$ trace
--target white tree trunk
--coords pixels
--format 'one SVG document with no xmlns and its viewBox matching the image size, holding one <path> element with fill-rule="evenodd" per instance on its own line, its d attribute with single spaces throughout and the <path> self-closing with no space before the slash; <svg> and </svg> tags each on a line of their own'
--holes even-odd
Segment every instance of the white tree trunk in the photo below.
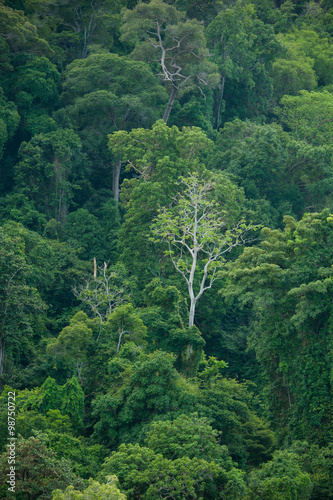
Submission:
<svg viewBox="0 0 333 500">
<path fill-rule="evenodd" d="M 196 300 L 194 296 L 192 297 L 191 298 L 190 310 L 189 315 L 189 327 L 195 326 L 194 325 L 195 310 L 196 304 Z"/>
<path fill-rule="evenodd" d="M 219 91 L 218 104 L 216 113 L 215 128 L 217 130 L 219 129 L 220 121 L 220 116 L 223 98 L 224 94 L 225 77 L 226 76 L 222 75 L 221 82 L 219 86 Z"/>
<path fill-rule="evenodd" d="M 113 191 L 114 199 L 118 205 L 120 189 L 119 188 L 119 183 L 121 167 L 121 160 L 118 160 L 114 166 L 113 171 Z"/>
</svg>

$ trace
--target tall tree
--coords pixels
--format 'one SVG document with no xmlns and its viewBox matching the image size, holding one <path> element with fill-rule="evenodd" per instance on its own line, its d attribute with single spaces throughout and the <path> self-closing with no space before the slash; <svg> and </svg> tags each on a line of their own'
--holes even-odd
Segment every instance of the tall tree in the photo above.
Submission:
<svg viewBox="0 0 333 500">
<path fill-rule="evenodd" d="M 161 253 L 149 239 L 151 222 L 157 213 L 158 205 L 168 205 L 172 200 L 172 196 L 176 195 L 178 187 L 176 183 L 179 176 L 188 174 L 202 164 L 204 159 L 213 143 L 198 127 L 185 127 L 180 131 L 176 126 L 168 127 L 161 119 L 150 129 L 137 128 L 128 133 L 123 131 L 116 132 L 110 136 L 109 145 L 113 153 L 120 156 L 129 169 L 134 170 L 136 176 L 131 179 L 125 179 L 121 187 L 121 202 L 126 210 L 124 223 L 120 229 L 119 238 L 119 246 L 122 253 L 122 259 L 130 272 L 145 280 L 153 273 L 158 273 L 157 266 L 157 261 L 163 258 Z"/>
<path fill-rule="evenodd" d="M 194 325 L 195 310 L 198 301 L 206 290 L 210 289 L 215 280 L 219 278 L 218 271 L 223 265 L 225 260 L 224 256 L 234 248 L 245 243 L 245 234 L 254 227 L 246 226 L 244 222 L 240 222 L 233 228 L 228 228 L 227 220 L 224 209 L 210 196 L 212 191 L 216 188 L 217 180 L 200 178 L 196 173 L 188 178 L 181 178 L 180 194 L 176 199 L 174 208 L 162 208 L 154 222 L 152 229 L 153 235 L 160 241 L 165 241 L 169 249 L 166 253 L 171 259 L 175 268 L 183 277 L 186 282 L 190 299 L 189 320 L 189 328 Z"/>
<path fill-rule="evenodd" d="M 193 498 L 205 498 L 210 499 L 227 497 L 231 500 L 245 498 L 246 492 L 246 487 L 242 476 L 242 472 L 236 469 L 227 470 L 218 466 L 215 462 L 186 456 L 172 460 L 168 459 L 146 447 L 142 447 L 137 444 L 122 444 L 117 452 L 113 452 L 111 456 L 106 459 L 99 477 L 103 480 L 107 474 L 113 471 L 117 474 L 120 484 L 130 498 L 143 498 L 150 500 L 160 497 L 165 499 L 170 498 L 178 499 Z"/>
<path fill-rule="evenodd" d="M 134 127 L 141 126 L 150 126 L 158 117 L 159 106 L 166 100 L 165 90 L 159 85 L 147 64 L 114 54 L 105 53 L 91 55 L 84 60 L 76 60 L 68 66 L 64 75 L 63 92 L 63 102 L 68 106 L 68 110 L 91 157 L 98 161 L 103 167 L 111 161 L 106 147 L 107 134 L 122 129 L 129 130 Z M 118 201 L 119 195 L 119 182 L 121 163 L 121 157 L 115 155 L 113 159 L 113 177 L 112 186 L 115 200 Z"/>
<path fill-rule="evenodd" d="M 49 218 L 54 218 L 64 226 L 75 188 L 79 188 L 77 182 L 82 179 L 86 165 L 85 159 L 83 155 L 81 142 L 77 134 L 71 129 L 59 129 L 53 132 L 35 135 L 28 143 L 22 142 L 19 152 L 22 160 L 15 167 L 16 184 L 18 191 L 27 196 L 35 205 L 38 210 Z"/>
<path fill-rule="evenodd" d="M 213 49 L 214 60 L 217 64 L 220 72 L 218 91 L 216 96 L 215 113 L 215 129 L 219 128 L 221 121 L 221 114 L 225 100 L 226 83 L 231 81 L 231 88 L 243 85 L 245 93 L 250 95 L 251 101 L 259 92 L 262 100 L 261 108 L 263 108 L 262 104 L 267 103 L 271 93 L 271 83 L 268 73 L 271 61 L 279 51 L 279 44 L 276 39 L 272 28 L 258 19 L 253 5 L 243 0 L 237 0 L 237 2 L 222 9 L 206 29 L 206 34 L 209 47 Z M 260 101 L 256 100 L 257 105 L 258 109 Z"/>
<path fill-rule="evenodd" d="M 77 376 L 82 384 L 82 370 L 85 364 L 87 356 L 87 349 L 93 333 L 87 324 L 88 317 L 82 312 L 77 312 L 70 321 L 70 325 L 65 327 L 60 333 L 58 337 L 49 343 L 47 347 L 47 352 L 53 355 L 57 359 L 63 359 L 66 364 L 71 368 L 73 374 Z"/>
<path fill-rule="evenodd" d="M 162 119 L 167 122 L 177 95 L 184 93 L 195 86 L 204 94 L 204 88 L 214 87 L 217 83 L 216 67 L 208 59 L 209 53 L 206 47 L 203 26 L 196 20 L 185 20 L 185 15 L 174 7 L 160 0 L 152 0 L 149 4 L 140 3 L 132 10 L 125 10 L 123 14 L 123 22 L 121 40 L 128 42 L 136 46 L 132 53 L 132 57 L 136 59 L 142 59 L 159 66 L 160 70 L 159 76 L 166 84 L 169 91 L 169 100 Z"/>
<path fill-rule="evenodd" d="M 30 356 L 32 347 L 31 338 L 34 332 L 34 324 L 32 313 L 37 315 L 44 312 L 47 306 L 41 299 L 37 290 L 32 284 L 33 267 L 27 261 L 24 240 L 19 233 L 24 229 L 17 226 L 10 228 L 0 227 L 0 288 L 1 306 L 0 329 L 0 377 L 2 381 L 8 365 L 13 364 L 15 355 L 18 363 L 21 357 Z"/>
</svg>

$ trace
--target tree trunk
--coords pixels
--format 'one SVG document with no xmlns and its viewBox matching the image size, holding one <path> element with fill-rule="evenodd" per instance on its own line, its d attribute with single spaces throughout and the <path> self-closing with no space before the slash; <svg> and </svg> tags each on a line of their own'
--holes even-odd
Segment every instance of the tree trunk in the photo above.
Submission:
<svg viewBox="0 0 333 500">
<path fill-rule="evenodd" d="M 170 113 L 176 97 L 177 93 L 177 89 L 173 84 L 172 89 L 169 98 L 169 100 L 163 116 L 163 119 L 165 123 L 167 123 Z"/>
<path fill-rule="evenodd" d="M 219 97 L 217 109 L 216 113 L 215 128 L 217 130 L 218 130 L 220 122 L 220 116 L 223 99 L 224 91 L 225 79 L 225 75 L 223 74 L 221 79 L 221 83 L 219 87 L 220 92 L 219 93 Z"/>
<path fill-rule="evenodd" d="M 87 47 L 87 37 L 88 39 L 87 29 L 88 28 L 84 27 L 84 38 L 82 51 L 81 58 L 84 59 L 87 57 L 87 52 L 88 54 Z"/>
<path fill-rule="evenodd" d="M 189 327 L 195 326 L 194 325 L 194 319 L 195 313 L 196 301 L 194 297 L 193 298 L 191 297 L 190 311 L 189 314 Z"/>
<path fill-rule="evenodd" d="M 119 188 L 119 183 L 121 167 L 121 160 L 118 160 L 114 166 L 113 171 L 113 191 L 114 199 L 118 205 L 120 189 Z"/>
</svg>

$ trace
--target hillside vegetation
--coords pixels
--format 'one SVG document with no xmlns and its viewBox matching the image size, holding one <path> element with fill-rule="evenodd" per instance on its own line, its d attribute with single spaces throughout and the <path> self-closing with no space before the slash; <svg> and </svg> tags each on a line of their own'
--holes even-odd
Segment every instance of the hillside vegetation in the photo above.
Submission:
<svg viewBox="0 0 333 500">
<path fill-rule="evenodd" d="M 333 499 L 333 1 L 293 0 L 0 0 L 0 485 L 0 498 L 67 500 L 218 500 L 296 500 Z M 9 399 L 15 392 L 15 490 L 9 491 Z"/>
</svg>

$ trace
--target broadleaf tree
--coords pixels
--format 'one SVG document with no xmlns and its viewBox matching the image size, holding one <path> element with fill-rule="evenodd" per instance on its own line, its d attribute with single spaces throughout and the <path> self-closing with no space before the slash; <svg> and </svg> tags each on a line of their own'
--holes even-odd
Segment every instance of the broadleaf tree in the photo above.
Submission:
<svg viewBox="0 0 333 500">
<path fill-rule="evenodd" d="M 194 325 L 195 310 L 198 301 L 206 290 L 210 289 L 219 276 L 218 272 L 223 266 L 225 262 L 225 255 L 237 246 L 245 244 L 245 237 L 250 229 L 255 229 L 255 226 L 247 225 L 241 221 L 229 229 L 225 211 L 211 195 L 216 185 L 213 179 L 206 179 L 198 173 L 194 173 L 186 178 L 180 177 L 181 192 L 174 200 L 174 206 L 170 208 L 162 207 L 152 226 L 152 232 L 156 241 L 165 241 L 169 247 L 165 252 L 171 259 L 175 268 L 183 277 L 186 282 L 190 299 L 189 322 L 189 328 Z"/>
<path fill-rule="evenodd" d="M 194 19 L 186 20 L 183 12 L 177 10 L 173 5 L 169 5 L 160 0 L 153 0 L 148 4 L 140 2 L 133 10 L 125 10 L 123 14 L 122 41 L 135 44 L 135 48 L 131 56 L 136 59 L 143 59 L 159 67 L 160 71 L 158 75 L 167 86 L 169 93 L 169 100 L 164 112 L 163 120 L 167 122 L 175 100 L 178 95 L 196 87 L 203 94 L 203 88 L 215 87 L 218 83 L 217 66 L 208 60 L 209 54 L 206 44 L 203 25 Z"/>
</svg>

